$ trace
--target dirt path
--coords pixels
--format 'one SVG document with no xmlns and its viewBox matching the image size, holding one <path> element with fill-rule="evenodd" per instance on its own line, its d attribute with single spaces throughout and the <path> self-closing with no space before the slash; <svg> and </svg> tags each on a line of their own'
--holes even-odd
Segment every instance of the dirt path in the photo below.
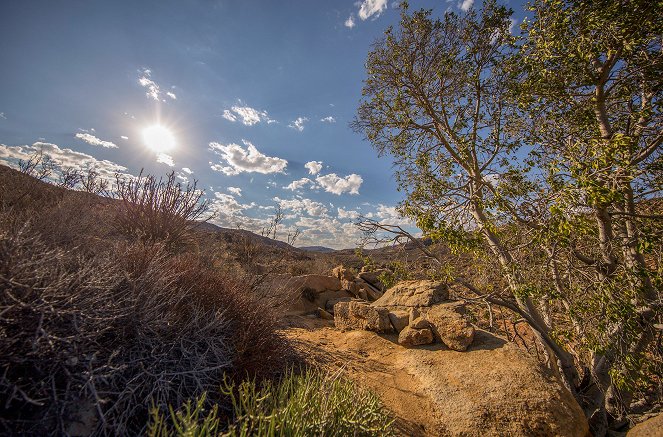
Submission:
<svg viewBox="0 0 663 437">
<path fill-rule="evenodd" d="M 289 337 L 299 341 L 302 347 L 307 348 L 310 356 L 314 356 L 317 361 L 333 368 L 342 368 L 348 376 L 376 393 L 387 407 L 398 417 L 396 425 L 402 435 L 413 436 L 435 436 L 447 434 L 438 420 L 433 401 L 424 391 L 421 380 L 407 371 L 407 363 L 402 352 L 407 350 L 395 344 L 397 335 L 380 336 L 364 331 L 341 332 L 333 328 L 333 324 L 319 320 L 302 319 L 297 324 L 305 327 L 291 327 L 286 332 Z"/>
</svg>

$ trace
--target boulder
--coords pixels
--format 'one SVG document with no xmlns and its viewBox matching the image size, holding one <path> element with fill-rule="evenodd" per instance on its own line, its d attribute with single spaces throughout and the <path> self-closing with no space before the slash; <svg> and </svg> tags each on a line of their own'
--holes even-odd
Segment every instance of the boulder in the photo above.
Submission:
<svg viewBox="0 0 663 437">
<path fill-rule="evenodd" d="M 409 321 L 409 326 L 414 329 L 421 329 L 430 328 L 430 324 L 426 318 L 422 317 L 417 317 L 417 318 L 411 321 Z"/>
<path fill-rule="evenodd" d="M 389 317 L 390 321 L 396 332 L 401 332 L 404 328 L 408 326 L 409 319 L 409 315 L 407 311 L 401 310 L 395 310 L 389 312 Z"/>
<path fill-rule="evenodd" d="M 413 307 L 409 309 L 409 323 L 412 324 L 414 320 L 415 320 L 421 316 L 421 312 L 419 308 L 415 307 Z"/>
<path fill-rule="evenodd" d="M 359 289 L 358 285 L 357 284 L 354 280 L 354 279 L 350 280 L 342 279 L 340 281 L 342 289 L 345 290 L 354 295 L 357 296 Z"/>
<path fill-rule="evenodd" d="M 430 325 L 436 340 L 443 342 L 448 347 L 453 350 L 460 351 L 466 351 L 474 339 L 475 331 L 474 327 L 467 321 L 463 315 L 464 305 L 457 303 L 450 303 L 448 304 L 439 304 L 432 307 L 426 312 L 426 318 Z"/>
<path fill-rule="evenodd" d="M 358 274 L 358 277 L 363 280 L 370 284 L 381 291 L 385 291 L 385 287 L 383 283 L 378 278 L 383 274 L 389 271 L 385 269 L 378 269 L 380 270 L 368 271 L 363 271 Z"/>
<path fill-rule="evenodd" d="M 306 275 L 293 277 L 292 279 L 296 286 L 302 289 L 309 289 L 319 293 L 325 291 L 336 291 L 341 290 L 341 283 L 339 279 L 333 276 L 312 274 L 310 275 Z"/>
<path fill-rule="evenodd" d="M 339 265 L 332 270 L 332 275 L 342 281 L 344 280 L 347 281 L 353 281 L 354 279 L 354 275 L 350 270 L 346 268 L 342 265 Z"/>
<path fill-rule="evenodd" d="M 383 296 L 374 303 L 376 306 L 387 307 L 409 308 L 414 307 L 428 307 L 443 302 L 449 298 L 449 292 L 445 283 L 439 281 L 421 280 L 415 280 L 411 281 L 402 281 L 386 291 Z"/>
<path fill-rule="evenodd" d="M 383 292 L 376 288 L 370 284 L 358 278 L 355 282 L 360 290 L 364 290 L 370 300 L 374 301 L 383 296 Z"/>
<path fill-rule="evenodd" d="M 414 346 L 430 344 L 433 343 L 434 338 L 431 330 L 427 328 L 421 329 L 416 329 L 406 326 L 400 333 L 398 337 L 398 343 L 406 347 L 410 347 Z"/>
<path fill-rule="evenodd" d="M 337 328 L 345 330 L 365 330 L 383 333 L 387 333 L 394 332 L 389 317 L 389 311 L 384 308 L 373 307 L 366 303 L 355 301 L 348 302 L 339 302 L 334 305 L 334 321 Z"/>
<path fill-rule="evenodd" d="M 334 316 L 328 312 L 324 309 L 320 308 L 317 308 L 317 314 L 319 318 L 327 320 L 334 320 Z"/>
<path fill-rule="evenodd" d="M 341 302 L 348 302 L 352 300 L 352 297 L 347 296 L 349 297 L 337 297 L 331 298 L 326 300 L 324 308 L 325 308 L 325 310 L 333 314 L 334 312 L 334 307 L 336 303 Z"/>
<path fill-rule="evenodd" d="M 663 437 L 663 414 L 659 414 L 640 423 L 628 431 L 626 435 L 628 437 Z"/>
</svg>

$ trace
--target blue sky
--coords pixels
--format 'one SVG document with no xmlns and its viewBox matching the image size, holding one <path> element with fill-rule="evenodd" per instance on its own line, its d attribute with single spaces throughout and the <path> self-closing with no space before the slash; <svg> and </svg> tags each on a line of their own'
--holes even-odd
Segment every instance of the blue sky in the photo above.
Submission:
<svg viewBox="0 0 663 437">
<path fill-rule="evenodd" d="M 260 231 L 279 204 L 286 217 L 280 233 L 282 240 L 297 227 L 302 232 L 296 245 L 321 245 L 337 248 L 354 247 L 358 237 L 353 221 L 360 214 L 394 223 L 399 221 L 394 208 L 400 200 L 388 158 L 379 159 L 370 145 L 348 127 L 360 100 L 365 60 L 371 45 L 389 25 L 397 25 L 400 11 L 388 0 L 344 1 L 219 1 L 204 0 L 112 1 L 6 0 L 0 8 L 0 162 L 12 164 L 41 148 L 63 167 L 94 168 L 110 178 L 115 172 L 137 175 L 143 167 L 149 174 L 162 175 L 174 170 L 182 182 L 197 179 L 212 203 L 216 224 Z M 410 9 L 433 8 L 437 14 L 469 7 L 473 1 L 412 1 Z M 512 2 L 516 20 L 522 20 L 522 2 Z"/>
</svg>

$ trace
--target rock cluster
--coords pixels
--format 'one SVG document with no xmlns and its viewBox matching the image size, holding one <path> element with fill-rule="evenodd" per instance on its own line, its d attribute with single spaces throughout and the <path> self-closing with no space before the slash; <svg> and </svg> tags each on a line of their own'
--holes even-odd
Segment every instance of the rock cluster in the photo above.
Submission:
<svg viewBox="0 0 663 437">
<path fill-rule="evenodd" d="M 444 283 L 426 280 L 420 281 L 404 281 L 385 291 L 379 298 L 372 302 L 354 300 L 337 302 L 334 306 L 334 321 L 337 328 L 345 330 L 361 329 L 382 333 L 398 333 L 398 343 L 406 347 L 424 345 L 439 342 L 445 344 L 450 350 L 465 351 L 471 345 L 476 331 L 464 316 L 464 305 L 459 302 L 450 301 L 448 289 Z M 343 268 L 335 268 L 334 273 L 341 273 Z M 343 284 L 344 277 L 338 276 Z"/>
<path fill-rule="evenodd" d="M 382 298 L 384 286 L 378 278 L 385 270 L 379 270 L 371 272 L 360 272 L 357 276 L 350 270 L 342 266 L 338 266 L 332 270 L 332 276 L 339 280 L 342 288 L 358 298 L 368 301 L 373 301 Z"/>
</svg>

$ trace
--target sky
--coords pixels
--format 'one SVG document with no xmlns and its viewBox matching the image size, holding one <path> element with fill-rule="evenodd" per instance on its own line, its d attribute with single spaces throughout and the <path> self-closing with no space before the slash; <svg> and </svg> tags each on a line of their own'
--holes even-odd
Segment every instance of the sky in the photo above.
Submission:
<svg viewBox="0 0 663 437">
<path fill-rule="evenodd" d="M 414 228 L 395 211 L 400 200 L 389 157 L 379 158 L 368 142 L 349 127 L 361 98 L 364 64 L 371 45 L 399 20 L 398 3 L 385 0 L 292 0 L 280 2 L 265 0 L 143 0 L 139 1 L 55 0 L 3 0 L 0 9 L 0 162 L 12 166 L 40 149 L 63 168 L 94 169 L 105 177 L 114 178 L 114 174 L 137 175 L 142 171 L 159 177 L 173 170 L 183 184 L 197 182 L 210 202 L 213 224 L 259 232 L 269 224 L 278 205 L 285 215 L 277 237 L 284 240 L 298 228 L 297 246 L 318 245 L 340 249 L 356 247 L 360 237 L 354 222 L 361 216 Z M 410 0 L 410 9 L 432 8 L 437 16 L 448 10 L 461 13 L 481 1 Z M 523 2 L 511 1 L 515 23 L 523 20 Z"/>
</svg>

